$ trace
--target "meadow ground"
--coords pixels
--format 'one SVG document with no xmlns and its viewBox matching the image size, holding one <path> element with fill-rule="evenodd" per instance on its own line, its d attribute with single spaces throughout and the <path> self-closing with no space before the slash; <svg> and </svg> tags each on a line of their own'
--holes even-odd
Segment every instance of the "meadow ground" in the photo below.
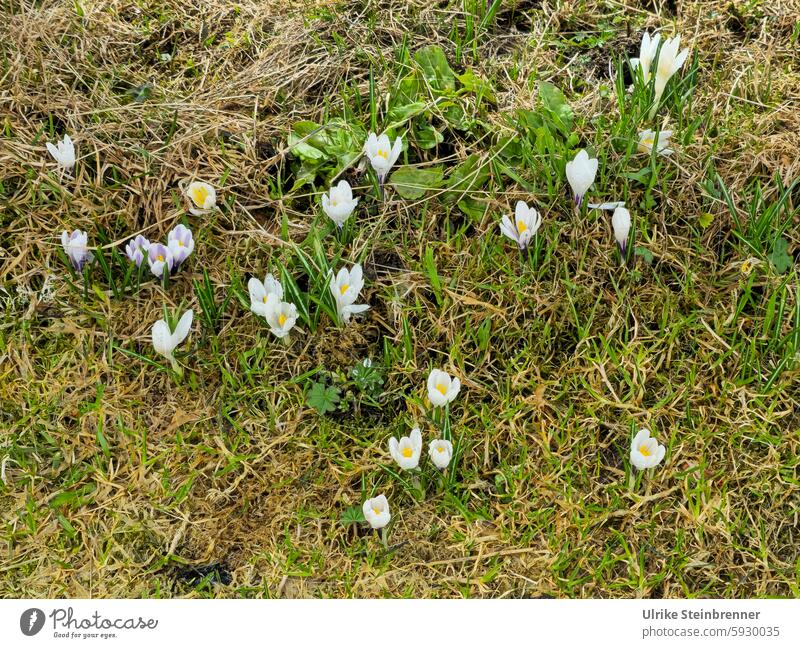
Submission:
<svg viewBox="0 0 800 648">
<path fill-rule="evenodd" d="M 0 328 L 0 593 L 6 597 L 337 596 L 488 597 L 736 597 L 800 595 L 800 417 L 797 410 L 800 301 L 796 265 L 800 216 L 800 4 L 795 0 L 539 0 L 510 2 L 436 1 L 3 0 L 0 33 L 0 273 L 3 316 Z M 461 452 L 443 479 L 424 463 L 423 493 L 392 465 L 386 441 L 419 423 L 426 441 L 438 435 L 425 403 L 425 378 L 433 366 L 460 377 L 463 387 L 449 414 Z M 692 55 L 670 85 L 656 119 L 647 119 L 648 88 L 627 89 L 642 33 L 681 34 Z M 626 200 L 634 218 L 635 248 L 625 269 L 614 247 L 608 212 L 573 208 L 563 166 L 582 146 L 598 156 L 601 166 L 589 200 Z M 195 230 L 196 251 L 166 286 L 145 273 L 138 286 L 118 246 L 139 231 L 156 240 L 181 221 Z M 308 315 L 285 346 L 249 310 L 246 280 L 275 271 L 306 300 Z M 324 311 L 324 271 L 358 261 L 365 265 L 367 313 L 340 329 Z M 383 201 L 357 158 L 367 132 L 389 129 L 407 142 Z M 149 332 L 166 305 L 173 313 L 192 306 L 196 324 L 180 350 L 181 380 L 153 350 Z M 523 257 L 497 226 L 519 198 L 538 206 L 544 219 L 531 255 Z M 348 231 L 338 237 L 318 205 L 333 176 L 348 178 L 361 200 Z M 61 230 L 86 229 L 98 258 L 86 278 L 72 275 L 60 248 Z M 393 512 L 388 551 L 356 518 L 364 497 L 385 491 Z M 632 435 L 646 426 L 668 447 L 663 464 L 642 474 L 632 470 L 628 457 Z M 188 215 L 181 185 L 195 178 L 217 187 L 219 210 L 205 216 Z M 60 176 L 44 145 L 65 133 L 73 137 L 80 157 L 73 176 Z M 656 126 L 674 131 L 670 158 L 636 153 L 637 131 Z M 368 356 L 373 371 L 353 371 Z"/>
</svg>

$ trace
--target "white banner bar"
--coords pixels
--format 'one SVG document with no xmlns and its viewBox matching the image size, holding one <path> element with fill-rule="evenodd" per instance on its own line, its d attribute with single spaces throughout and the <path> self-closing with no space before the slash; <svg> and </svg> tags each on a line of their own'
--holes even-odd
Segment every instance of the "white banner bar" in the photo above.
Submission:
<svg viewBox="0 0 800 648">
<path fill-rule="evenodd" d="M 559 646 L 582 642 L 591 647 L 664 646 L 800 646 L 800 602 L 793 600 L 693 600 L 689 601 L 617 600 L 110 600 L 0 600 L 0 646 L 103 645 L 118 647 L 159 645 L 228 647 L 254 644 L 270 646 L 275 640 L 301 646 L 319 644 L 325 647 L 371 645 L 382 648 L 437 645 L 450 646 Z"/>
</svg>

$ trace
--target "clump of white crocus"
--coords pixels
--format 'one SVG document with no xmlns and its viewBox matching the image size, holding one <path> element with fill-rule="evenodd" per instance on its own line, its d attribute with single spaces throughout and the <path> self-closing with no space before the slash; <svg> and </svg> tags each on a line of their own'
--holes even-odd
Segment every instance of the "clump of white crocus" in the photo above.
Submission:
<svg viewBox="0 0 800 648">
<path fill-rule="evenodd" d="M 639 470 L 655 467 L 661 462 L 665 455 L 666 450 L 665 446 L 659 444 L 647 429 L 641 429 L 636 435 L 632 442 L 630 454 L 630 459 L 633 466 Z"/>
<path fill-rule="evenodd" d="M 323 194 L 322 199 L 322 208 L 326 215 L 340 228 L 342 228 L 346 220 L 350 217 L 358 203 L 358 198 L 353 198 L 352 190 L 350 184 L 345 180 L 341 180 L 337 185 L 331 187 L 328 194 Z"/>
<path fill-rule="evenodd" d="M 381 494 L 365 501 L 362 508 L 364 516 L 367 521 L 373 529 L 382 529 L 389 523 L 391 518 L 388 501 L 384 494 Z"/>
<path fill-rule="evenodd" d="M 59 167 L 65 171 L 71 171 L 76 162 L 74 143 L 66 133 L 61 141 L 57 141 L 55 145 L 49 142 L 46 143 L 46 147 L 51 155 L 56 161 Z"/>
<path fill-rule="evenodd" d="M 130 261 L 136 264 L 137 268 L 140 267 L 146 256 L 151 243 L 147 238 L 140 234 L 130 241 L 126 246 L 125 251 Z"/>
<path fill-rule="evenodd" d="M 349 323 L 351 316 L 366 311 L 370 305 L 355 303 L 364 284 L 361 264 L 356 264 L 349 271 L 342 267 L 334 277 L 331 271 L 330 289 L 336 303 L 338 316 L 341 323 L 345 324 Z"/>
<path fill-rule="evenodd" d="M 174 261 L 172 253 L 168 247 L 160 243 L 151 243 L 148 249 L 148 262 L 151 272 L 157 277 L 163 277 L 165 270 L 170 273 L 174 266 Z"/>
<path fill-rule="evenodd" d="M 437 369 L 432 369 L 428 377 L 427 384 L 428 398 L 434 407 L 442 407 L 453 401 L 459 393 L 461 384 L 459 378 L 452 378 L 444 371 Z"/>
<path fill-rule="evenodd" d="M 199 181 L 193 181 L 188 186 L 186 190 L 186 194 L 193 206 L 188 210 L 194 215 L 202 215 L 210 212 L 216 205 L 216 192 L 213 186 L 207 183 Z"/>
<path fill-rule="evenodd" d="M 65 253 L 70 260 L 75 270 L 80 273 L 85 263 L 93 261 L 93 255 L 88 249 L 88 235 L 85 231 L 75 230 L 70 234 L 66 230 L 62 232 L 61 241 Z"/>
<path fill-rule="evenodd" d="M 400 137 L 396 138 L 393 146 L 387 134 L 383 134 L 379 137 L 374 133 L 370 132 L 364 147 L 364 151 L 377 175 L 381 186 L 382 186 L 389 171 L 398 159 L 402 149 L 402 141 Z"/>
<path fill-rule="evenodd" d="M 262 282 L 253 276 L 248 282 L 248 287 L 251 303 L 250 307 L 252 312 L 263 317 L 267 318 L 272 305 L 281 302 L 283 295 L 283 289 L 281 285 L 272 274 L 267 274 Z"/>
<path fill-rule="evenodd" d="M 618 245 L 623 262 L 625 262 L 627 242 L 631 226 L 631 219 L 629 210 L 624 207 L 618 207 L 613 211 L 612 222 L 614 236 Z"/>
<path fill-rule="evenodd" d="M 403 436 L 398 440 L 394 437 L 390 438 L 389 443 L 389 450 L 392 457 L 402 470 L 411 470 L 417 468 L 419 463 L 423 443 L 420 428 L 414 427 L 409 436 Z"/>
<path fill-rule="evenodd" d="M 177 269 L 188 257 L 194 249 L 194 242 L 192 232 L 182 224 L 179 224 L 169 232 L 167 245 L 173 257 L 173 269 Z"/>
<path fill-rule="evenodd" d="M 270 331 L 277 337 L 282 339 L 287 337 L 297 321 L 297 310 L 295 305 L 289 302 L 284 302 L 277 299 L 268 301 L 266 319 L 270 327 Z"/>
<path fill-rule="evenodd" d="M 588 153 L 582 148 L 576 155 L 574 159 L 566 164 L 566 175 L 570 185 L 574 193 L 574 201 L 576 206 L 580 207 L 584 196 L 593 183 L 595 178 L 599 163 L 597 158 L 589 158 Z"/>
<path fill-rule="evenodd" d="M 155 323 L 152 329 L 152 340 L 155 351 L 166 358 L 170 361 L 173 369 L 178 373 L 182 372 L 174 356 L 174 351 L 186 338 L 191 328 L 193 317 L 193 311 L 190 309 L 181 317 L 176 326 L 174 331 L 171 331 L 169 324 L 164 318 Z"/>
<path fill-rule="evenodd" d="M 648 129 L 639 133 L 638 151 L 641 153 L 651 154 L 654 146 L 658 155 L 668 156 L 675 152 L 669 146 L 669 141 L 672 134 L 672 130 L 664 130 L 657 134 L 655 131 Z"/>
<path fill-rule="evenodd" d="M 679 52 L 680 44 L 680 35 L 675 37 L 664 41 L 659 51 L 654 89 L 654 102 L 650 114 L 650 118 L 653 118 L 657 110 L 665 88 L 670 79 L 683 65 L 687 58 L 690 50 L 687 48 Z"/>
<path fill-rule="evenodd" d="M 648 32 L 644 32 L 640 48 L 640 54 L 639 58 L 634 58 L 630 61 L 634 70 L 641 68 L 643 80 L 646 85 L 650 79 L 650 71 L 652 64 L 655 59 L 660 41 L 661 36 L 658 32 L 651 37 Z"/>
<path fill-rule="evenodd" d="M 506 215 L 501 219 L 500 229 L 502 234 L 516 242 L 521 250 L 525 249 L 540 227 L 542 220 L 540 213 L 533 207 L 528 207 L 527 203 L 523 201 L 518 201 L 516 205 L 513 224 L 510 217 Z"/>
<path fill-rule="evenodd" d="M 450 441 L 442 439 L 432 441 L 429 445 L 429 457 L 436 467 L 440 469 L 446 469 L 452 459 L 453 447 Z"/>
</svg>

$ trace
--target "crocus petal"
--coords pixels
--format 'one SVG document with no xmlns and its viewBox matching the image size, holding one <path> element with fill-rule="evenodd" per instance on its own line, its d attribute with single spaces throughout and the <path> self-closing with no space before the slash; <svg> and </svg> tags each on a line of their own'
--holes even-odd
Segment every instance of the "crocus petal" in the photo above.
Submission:
<svg viewBox="0 0 800 648">
<path fill-rule="evenodd" d="M 461 385 L 459 377 L 453 377 L 451 385 L 448 390 L 449 400 L 452 401 L 456 397 L 460 390 Z"/>
<path fill-rule="evenodd" d="M 160 354 L 170 358 L 175 347 L 172 344 L 172 336 L 167 323 L 163 320 L 159 320 L 153 325 L 152 332 L 152 340 L 155 351 Z"/>
<path fill-rule="evenodd" d="M 647 440 L 650 436 L 649 430 L 645 429 L 641 429 L 635 436 L 632 442 L 632 447 L 637 448 Z"/>
<path fill-rule="evenodd" d="M 180 319 L 173 334 L 176 346 L 182 342 L 187 336 L 191 328 L 193 317 L 193 310 L 189 309 Z"/>
<path fill-rule="evenodd" d="M 413 448 L 418 452 L 422 447 L 422 438 L 420 429 L 418 428 L 413 428 L 410 435 L 410 439 L 412 443 Z"/>
<path fill-rule="evenodd" d="M 248 282 L 248 289 L 251 301 L 251 305 L 260 304 L 264 304 L 266 300 L 265 299 L 267 295 L 264 285 L 261 281 L 254 277 L 252 277 Z"/>
</svg>

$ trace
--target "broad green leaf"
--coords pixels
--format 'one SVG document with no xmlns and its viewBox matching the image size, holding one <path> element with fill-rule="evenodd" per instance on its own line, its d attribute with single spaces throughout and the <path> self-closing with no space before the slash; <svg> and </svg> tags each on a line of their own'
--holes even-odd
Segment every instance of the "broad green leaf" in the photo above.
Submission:
<svg viewBox="0 0 800 648">
<path fill-rule="evenodd" d="M 573 112 L 562 92 L 557 87 L 550 83 L 546 82 L 542 82 L 539 87 L 539 95 L 542 101 L 544 108 L 549 115 L 556 126 L 565 136 L 569 135 L 572 129 L 574 117 Z"/>
<path fill-rule="evenodd" d="M 340 517 L 340 523 L 344 526 L 348 526 L 365 522 L 366 520 L 363 514 L 363 510 L 361 506 L 352 506 L 343 511 Z"/>
<path fill-rule="evenodd" d="M 442 167 L 436 167 L 418 168 L 410 166 L 399 167 L 392 175 L 390 182 L 401 196 L 407 199 L 416 199 L 420 198 L 429 190 L 441 186 L 443 175 Z"/>
<path fill-rule="evenodd" d="M 427 82 L 432 89 L 444 93 L 452 93 L 455 89 L 455 77 L 451 68 L 441 47 L 432 44 L 417 51 L 414 58 L 419 65 Z"/>
<path fill-rule="evenodd" d="M 413 131 L 416 142 L 419 147 L 423 149 L 427 149 L 434 148 L 444 140 L 442 133 L 429 124 L 423 122 L 418 124 L 414 123 Z"/>
<path fill-rule="evenodd" d="M 306 397 L 307 404 L 315 409 L 321 416 L 327 412 L 334 411 L 340 400 L 340 390 L 332 385 L 327 387 L 323 384 L 314 382 Z"/>
<path fill-rule="evenodd" d="M 524 109 L 519 109 L 517 112 L 517 123 L 519 127 L 525 130 L 533 131 L 543 127 L 544 123 L 543 119 L 541 115 L 532 111 Z"/>
<path fill-rule="evenodd" d="M 464 74 L 459 75 L 458 79 L 466 91 L 472 92 L 489 101 L 495 103 L 495 97 L 492 86 L 482 78 L 475 75 L 471 70 L 467 70 Z"/>
<path fill-rule="evenodd" d="M 415 74 L 410 74 L 400 81 L 396 88 L 396 94 L 392 102 L 392 107 L 401 105 L 412 104 L 418 101 L 420 82 Z"/>
<path fill-rule="evenodd" d="M 329 155 L 326 150 L 331 143 L 330 137 L 325 128 L 313 122 L 307 121 L 301 121 L 294 124 L 293 128 L 288 137 L 288 143 L 293 154 L 305 161 L 316 161 L 326 159 Z"/>
<path fill-rule="evenodd" d="M 290 133 L 288 139 L 288 144 L 293 154 L 305 161 L 323 160 L 327 157 L 324 152 L 310 145 L 302 140 L 302 137 L 294 133 Z"/>
<path fill-rule="evenodd" d="M 414 116 L 424 112 L 427 106 L 424 102 L 416 102 L 408 104 L 399 105 L 391 109 L 387 116 L 387 121 L 388 125 L 386 130 L 398 127 Z"/>
<path fill-rule="evenodd" d="M 772 252 L 767 256 L 775 269 L 779 274 L 783 274 L 789 270 L 793 264 L 793 259 L 788 253 L 788 241 L 782 237 L 775 241 Z"/>
<path fill-rule="evenodd" d="M 474 199 L 469 197 L 467 197 L 457 203 L 457 208 L 472 221 L 479 221 L 484 215 L 487 207 L 486 203 Z"/>
</svg>

